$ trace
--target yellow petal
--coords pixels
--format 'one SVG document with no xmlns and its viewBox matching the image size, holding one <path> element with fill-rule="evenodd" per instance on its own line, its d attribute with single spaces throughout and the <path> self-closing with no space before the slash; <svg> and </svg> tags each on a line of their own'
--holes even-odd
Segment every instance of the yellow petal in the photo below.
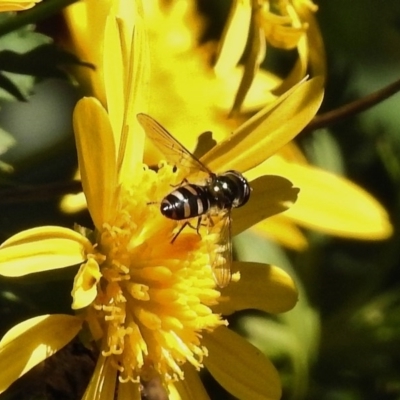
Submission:
<svg viewBox="0 0 400 400">
<path fill-rule="evenodd" d="M 117 376 L 116 375 L 117 371 L 111 364 L 111 357 L 105 357 L 100 354 L 94 371 L 92 377 L 84 394 L 81 400 L 93 400 L 91 399 L 107 400 L 114 399 L 115 392 L 115 388 Z"/>
<path fill-rule="evenodd" d="M 286 49 L 297 47 L 298 58 L 288 76 L 284 79 L 282 84 L 273 92 L 278 95 L 281 94 L 288 90 L 305 77 L 307 72 L 309 48 L 306 35 L 307 31 L 307 27 L 293 10 L 293 7 L 289 3 L 286 8 L 286 12 L 290 15 L 278 16 L 268 12 L 267 24 L 269 23 L 268 18 L 275 22 L 271 25 L 276 29 L 271 29 L 268 39 L 273 46 Z"/>
<path fill-rule="evenodd" d="M 83 261 L 86 257 L 86 252 L 93 248 L 89 240 L 72 230 L 60 227 L 47 226 L 27 230 L 15 235 L 2 244 L 0 248 L 0 274 L 5 276 L 14 277 L 22 276 L 27 274 L 62 268 L 77 264 Z"/>
<path fill-rule="evenodd" d="M 79 243 L 87 249 L 91 249 L 92 245 L 88 239 L 77 232 L 67 228 L 56 226 L 43 226 L 41 227 L 33 228 L 26 230 L 20 232 L 14 235 L 1 244 L 0 249 L 16 245 L 32 242 L 40 241 L 46 239 L 56 238 L 61 239 L 67 239 Z"/>
<path fill-rule="evenodd" d="M 102 275 L 98 264 L 92 257 L 84 264 L 82 264 L 78 272 L 75 277 L 73 287 L 72 294 L 71 292 L 73 298 L 72 309 L 76 310 L 88 306 L 94 300 L 97 294 L 97 285 Z"/>
<path fill-rule="evenodd" d="M 85 209 L 87 209 L 87 205 L 85 196 L 83 192 L 75 194 L 68 194 L 63 196 L 59 206 L 62 212 L 69 214 L 76 213 Z M 76 169 L 73 178 L 74 181 L 80 181 L 80 176 L 79 169 Z"/>
<path fill-rule="evenodd" d="M 238 208 L 233 210 L 232 215 L 233 222 L 232 227 L 232 234 L 236 235 L 263 220 L 271 216 L 287 210 L 296 200 L 299 189 L 293 187 L 292 183 L 286 179 L 279 176 L 269 175 L 260 177 L 250 182 L 252 192 L 249 201 L 244 207 Z"/>
<path fill-rule="evenodd" d="M 265 10 L 259 19 L 260 25 L 263 29 L 269 43 L 278 48 L 287 50 L 295 48 L 298 42 L 305 32 L 306 28 L 293 11 L 293 10 L 289 3 L 285 8 L 284 15 L 279 15 Z"/>
<path fill-rule="evenodd" d="M 325 80 L 327 72 L 326 56 L 323 38 L 314 12 L 318 10 L 315 5 L 310 7 L 310 2 L 305 3 L 301 1 L 293 3 L 299 16 L 302 21 L 306 21 L 308 26 L 307 33 L 307 38 L 309 54 L 309 63 L 312 75 L 314 76 L 318 75 L 323 77 Z"/>
<path fill-rule="evenodd" d="M 68 315 L 59 315 L 46 315 L 30 319 L 19 324 L 10 330 L 3 338 L 0 343 L 0 370 L 2 371 L 0 375 L 0 393 L 7 389 L 14 381 L 23 375 L 36 365 L 44 360 L 66 345 L 79 332 L 82 322 L 79 318 Z"/>
<path fill-rule="evenodd" d="M 254 82 L 254 76 L 259 71 L 261 62 L 265 57 L 265 48 L 266 50 L 265 39 L 263 33 L 256 23 L 252 23 L 250 26 L 250 31 L 249 36 L 253 37 L 245 59 L 244 66 L 244 72 L 237 90 L 230 113 L 231 116 L 238 116 L 241 110 L 241 106 L 250 88 Z"/>
<path fill-rule="evenodd" d="M 94 98 L 84 98 L 78 102 L 75 108 L 73 117 L 74 129 L 77 147 L 78 159 L 82 182 L 90 213 L 96 228 L 101 229 L 104 222 L 110 221 L 116 209 L 117 174 L 116 163 L 116 153 L 113 134 L 109 119 L 107 113 L 98 100 Z"/>
<path fill-rule="evenodd" d="M 292 69 L 282 82 L 282 84 L 274 90 L 274 94 L 279 95 L 285 92 L 306 76 L 308 63 L 308 46 L 305 37 L 301 37 L 299 41 L 297 48 L 298 55 L 299 57 L 296 61 Z"/>
<path fill-rule="evenodd" d="M 118 28 L 117 19 L 113 16 L 109 16 L 106 21 L 104 36 L 104 55 L 103 59 L 104 73 L 105 78 L 104 81 L 107 103 L 107 109 L 112 127 L 112 130 L 115 135 L 120 135 L 122 128 L 125 101 L 124 88 L 125 82 L 123 74 L 124 68 L 123 57 L 122 53 L 120 32 Z M 119 138 L 115 136 L 115 142 L 118 147 Z M 124 23 L 120 20 L 120 24 Z"/>
<path fill-rule="evenodd" d="M 134 171 L 138 163 L 143 163 L 145 136 L 136 117 L 139 112 L 146 111 L 148 102 L 149 93 L 148 93 L 150 61 L 148 38 L 146 28 L 142 17 L 141 2 L 135 2 L 136 11 L 135 18 L 135 27 L 131 38 L 129 58 L 127 61 L 126 72 L 126 98 L 123 128 L 124 127 L 120 141 L 118 162 L 119 178 L 119 182 L 132 180 Z"/>
<path fill-rule="evenodd" d="M 72 214 L 77 213 L 83 210 L 87 209 L 87 205 L 86 198 L 83 192 L 79 192 L 81 193 L 64 195 L 60 204 L 60 208 L 62 212 L 69 214 Z"/>
<path fill-rule="evenodd" d="M 214 69 L 217 75 L 224 77 L 226 73 L 229 73 L 238 64 L 243 53 L 247 42 L 247 34 L 250 24 L 252 10 L 251 5 L 249 0 L 234 0 L 222 37 L 222 43 L 217 56 L 217 60 Z"/>
<path fill-rule="evenodd" d="M 74 53 L 81 59 L 89 62 L 95 65 L 96 69 L 88 68 L 77 68 L 75 72 L 78 79 L 93 95 L 101 101 L 104 106 L 106 104 L 103 79 L 104 75 L 102 59 L 104 54 L 103 49 L 103 37 L 106 18 L 110 11 L 112 0 L 89 0 L 85 1 L 80 1 L 70 5 L 63 10 L 68 28 L 69 40 Z"/>
<path fill-rule="evenodd" d="M 275 162 L 266 167 L 269 173 L 277 172 L 291 180 L 293 184 L 301 188 L 297 203 L 283 215 L 307 228 L 318 230 L 326 233 L 350 238 L 372 240 L 380 240 L 389 237 L 392 233 L 392 227 L 386 212 L 379 202 L 364 190 L 347 179 L 335 175 L 311 166 L 280 162 Z"/>
<path fill-rule="evenodd" d="M 294 162 L 298 164 L 308 164 L 308 162 L 305 156 L 301 150 L 296 144 L 294 141 L 289 142 L 289 143 L 279 150 L 278 155 L 284 159 L 285 160 L 290 162 Z"/>
<path fill-rule="evenodd" d="M 300 251 L 304 250 L 309 246 L 306 238 L 300 229 L 288 218 L 287 219 L 283 213 L 279 215 L 275 215 L 265 220 L 264 220 L 252 227 L 252 230 L 256 233 L 262 236 L 275 241 L 284 246 L 294 250 Z"/>
<path fill-rule="evenodd" d="M 226 140 L 220 143 L 205 155 L 202 160 L 213 171 L 239 170 L 243 172 L 253 168 L 267 159 L 292 139 L 306 126 L 316 113 L 323 99 L 322 79 L 314 78 L 308 81 L 300 83 L 250 119 L 241 126 Z"/>
<path fill-rule="evenodd" d="M 0 12 L 14 11 L 18 11 L 25 10 L 31 8 L 37 3 L 41 1 L 42 0 L 16 0 L 14 1 L 2 1 L 0 4 Z"/>
<path fill-rule="evenodd" d="M 264 400 L 276 400 L 281 398 L 281 388 L 279 376 L 276 370 L 272 364 L 258 349 L 234 332 L 224 327 L 220 327 L 210 334 L 205 334 L 203 340 L 205 345 L 209 351 L 209 356 L 205 358 L 204 363 L 208 370 L 213 376 L 226 390 L 239 399 Z"/>
<path fill-rule="evenodd" d="M 207 393 L 201 380 L 199 372 L 195 370 L 193 366 L 187 363 L 183 367 L 184 375 L 184 379 L 176 382 L 171 383 L 168 387 L 169 391 L 169 396 L 171 400 L 209 400 L 210 398 Z"/>
<path fill-rule="evenodd" d="M 213 308 L 214 311 L 225 315 L 229 315 L 237 311 L 248 309 L 256 309 L 270 313 L 278 313 L 285 312 L 293 308 L 297 302 L 298 298 L 296 287 L 291 277 L 283 270 L 275 266 L 251 262 L 234 262 L 234 269 L 240 271 L 240 281 L 231 284 L 222 290 L 222 297 L 218 305 Z"/>
<path fill-rule="evenodd" d="M 265 70 L 259 69 L 254 76 L 252 83 L 246 95 L 240 111 L 244 114 L 253 114 L 272 102 L 277 99 L 277 95 L 273 91 L 282 80 L 277 76 Z M 231 105 L 232 99 L 236 94 L 235 92 L 225 100 L 225 102 L 229 101 L 229 107 L 226 107 L 227 111 Z M 231 86 L 234 90 L 240 83 L 231 83 L 229 86 L 227 81 L 227 87 Z M 243 74 L 241 65 L 237 69 Z"/>
</svg>

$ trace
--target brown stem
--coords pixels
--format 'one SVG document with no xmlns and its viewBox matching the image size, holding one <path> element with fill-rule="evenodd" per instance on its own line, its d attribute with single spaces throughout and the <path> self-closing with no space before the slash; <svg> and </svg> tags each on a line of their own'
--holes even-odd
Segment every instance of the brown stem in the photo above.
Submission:
<svg viewBox="0 0 400 400">
<path fill-rule="evenodd" d="M 364 111 L 383 101 L 393 95 L 400 91 L 400 79 L 390 84 L 384 88 L 379 90 L 360 99 L 354 101 L 331 111 L 315 116 L 313 120 L 306 126 L 302 133 L 307 133 L 320 128 L 332 125 L 352 116 Z"/>
</svg>

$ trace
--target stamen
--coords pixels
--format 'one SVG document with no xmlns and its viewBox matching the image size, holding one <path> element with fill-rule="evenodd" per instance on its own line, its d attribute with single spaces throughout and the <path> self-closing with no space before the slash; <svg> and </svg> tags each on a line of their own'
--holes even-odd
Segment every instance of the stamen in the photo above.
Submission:
<svg viewBox="0 0 400 400">
<path fill-rule="evenodd" d="M 120 187 L 119 211 L 114 221 L 104 225 L 99 233 L 98 253 L 91 256 L 99 263 L 101 273 L 96 300 L 92 303 L 90 328 L 98 339 L 102 328 L 102 356 L 113 358 L 111 363 L 118 372 L 120 382 L 147 380 L 159 375 L 163 383 L 184 378 L 182 366 L 187 361 L 197 369 L 202 368 L 203 359 L 207 354 L 207 349 L 201 346 L 201 331 L 210 331 L 227 323 L 218 315 L 213 313 L 210 307 L 218 303 L 220 294 L 215 285 L 210 265 L 209 251 L 217 237 L 208 237 L 204 226 L 200 238 L 196 231 L 182 231 L 172 245 L 170 240 L 177 226 L 176 222 L 168 219 L 151 203 L 162 199 L 180 179 L 171 166 L 161 163 L 159 173 L 143 168 L 141 178 L 128 187 Z"/>
</svg>

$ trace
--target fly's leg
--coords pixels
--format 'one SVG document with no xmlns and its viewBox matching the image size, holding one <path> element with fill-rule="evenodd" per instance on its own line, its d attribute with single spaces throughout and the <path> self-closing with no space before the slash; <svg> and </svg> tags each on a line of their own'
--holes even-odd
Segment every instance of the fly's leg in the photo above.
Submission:
<svg viewBox="0 0 400 400">
<path fill-rule="evenodd" d="M 181 187 L 189 183 L 189 182 L 185 177 L 180 183 L 175 185 L 171 184 L 169 185 L 173 188 L 176 188 Z"/>
<path fill-rule="evenodd" d="M 188 226 L 193 229 L 197 231 L 196 232 L 201 238 L 201 235 L 199 231 L 200 229 L 202 217 L 198 217 L 198 218 L 196 226 L 193 226 L 189 221 L 185 221 L 174 236 L 171 241 L 171 244 L 175 243 L 174 242 L 185 227 Z"/>
<path fill-rule="evenodd" d="M 208 213 L 207 215 L 206 213 L 207 223 L 203 224 L 209 229 L 215 226 L 215 225 L 214 221 L 210 213 Z"/>
<path fill-rule="evenodd" d="M 188 224 L 190 223 L 186 222 L 183 224 L 182 225 L 178 231 L 174 236 L 171 241 L 171 244 L 175 243 L 174 242 L 182 231 L 187 225 L 190 225 Z"/>
</svg>

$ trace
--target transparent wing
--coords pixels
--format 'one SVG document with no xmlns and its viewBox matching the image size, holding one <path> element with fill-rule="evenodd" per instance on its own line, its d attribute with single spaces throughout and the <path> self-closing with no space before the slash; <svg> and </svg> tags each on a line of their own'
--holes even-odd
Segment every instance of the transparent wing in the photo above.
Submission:
<svg viewBox="0 0 400 400">
<path fill-rule="evenodd" d="M 137 115 L 137 119 L 144 129 L 147 136 L 165 156 L 167 161 L 171 164 L 176 166 L 185 168 L 189 171 L 189 175 L 202 171 L 210 175 L 214 175 L 211 171 L 180 143 L 164 128 L 155 120 L 147 114 L 141 113 Z"/>
<path fill-rule="evenodd" d="M 220 219 L 215 226 L 210 226 L 210 233 L 217 233 L 218 237 L 215 248 L 210 252 L 211 256 L 211 264 L 214 278 L 218 286 L 222 288 L 226 287 L 230 283 L 231 279 L 232 253 L 232 243 L 231 222 L 232 222 L 230 210 L 224 210 L 220 217 Z"/>
</svg>

